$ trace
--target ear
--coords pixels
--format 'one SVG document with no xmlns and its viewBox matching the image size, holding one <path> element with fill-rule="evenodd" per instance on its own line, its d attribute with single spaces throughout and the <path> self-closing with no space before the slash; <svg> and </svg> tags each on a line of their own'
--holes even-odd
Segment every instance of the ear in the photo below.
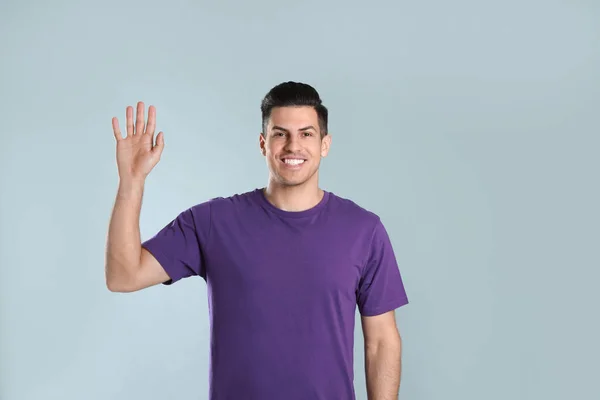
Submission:
<svg viewBox="0 0 600 400">
<path fill-rule="evenodd" d="M 266 150 L 265 146 L 266 142 L 265 136 L 261 133 L 259 135 L 259 147 L 262 155 L 265 156 L 266 156 Z"/>
<path fill-rule="evenodd" d="M 321 157 L 325 157 L 328 155 L 330 148 L 332 137 L 331 139 L 331 134 L 328 133 L 328 134 L 323 137 L 321 145 Z"/>
</svg>

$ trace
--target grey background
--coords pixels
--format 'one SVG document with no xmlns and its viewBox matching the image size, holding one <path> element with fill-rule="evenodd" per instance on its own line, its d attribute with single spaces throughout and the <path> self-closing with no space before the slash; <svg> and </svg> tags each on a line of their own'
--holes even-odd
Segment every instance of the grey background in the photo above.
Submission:
<svg viewBox="0 0 600 400">
<path fill-rule="evenodd" d="M 599 203 L 600 5 L 597 1 L 483 1 L 293 2 L 272 1 L 170 2 L 3 1 L 0 5 L 0 133 L 0 399 L 205 399 L 207 395 L 208 323 L 205 283 L 191 278 L 172 287 L 155 287 L 133 294 L 111 294 L 104 285 L 104 245 L 117 183 L 115 145 L 110 120 L 115 114 L 124 123 L 125 107 L 141 100 L 158 108 L 158 129 L 165 131 L 166 147 L 161 161 L 148 179 L 141 219 L 142 237 L 146 239 L 184 208 L 215 196 L 230 195 L 267 184 L 267 168 L 258 148 L 260 98 L 274 85 L 287 79 L 308 82 L 319 90 L 331 114 L 332 152 L 322 165 L 322 187 L 352 199 L 381 216 L 392 237 L 411 303 L 396 313 L 405 345 L 400 399 L 572 399 L 597 397 L 598 354 Z M 366 399 L 360 325 L 356 325 L 355 378 L 358 399 Z"/>
</svg>

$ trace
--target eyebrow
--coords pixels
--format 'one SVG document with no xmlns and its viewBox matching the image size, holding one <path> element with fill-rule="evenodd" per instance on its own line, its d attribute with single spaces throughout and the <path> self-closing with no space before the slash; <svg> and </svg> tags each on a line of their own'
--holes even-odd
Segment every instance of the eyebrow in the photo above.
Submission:
<svg viewBox="0 0 600 400">
<path fill-rule="evenodd" d="M 313 130 L 317 131 L 316 130 L 312 125 L 310 125 L 299 129 L 299 131 Z M 272 130 L 280 130 L 289 133 L 289 130 L 279 126 L 274 126 L 273 125 Z"/>
</svg>

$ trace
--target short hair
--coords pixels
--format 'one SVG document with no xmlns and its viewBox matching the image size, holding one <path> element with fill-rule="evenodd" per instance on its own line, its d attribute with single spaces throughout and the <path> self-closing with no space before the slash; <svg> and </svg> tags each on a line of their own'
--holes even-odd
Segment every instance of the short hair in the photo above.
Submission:
<svg viewBox="0 0 600 400">
<path fill-rule="evenodd" d="M 308 84 L 297 82 L 289 81 L 281 83 L 274 87 L 266 94 L 261 103 L 262 121 L 262 127 L 263 135 L 266 134 L 266 128 L 273 108 L 278 107 L 288 107 L 309 106 L 314 108 L 318 116 L 319 128 L 321 132 L 321 137 L 327 135 L 328 109 L 324 106 L 317 90 Z"/>
</svg>

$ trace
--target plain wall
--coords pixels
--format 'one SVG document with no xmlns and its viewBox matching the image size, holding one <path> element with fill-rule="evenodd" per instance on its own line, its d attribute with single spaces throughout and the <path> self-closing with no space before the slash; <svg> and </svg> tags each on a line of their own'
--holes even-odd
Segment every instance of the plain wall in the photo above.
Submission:
<svg viewBox="0 0 600 400">
<path fill-rule="evenodd" d="M 158 286 L 132 294 L 109 293 L 104 283 L 104 254 L 108 224 L 118 182 L 111 118 L 118 115 L 123 127 L 126 107 L 142 100 L 157 107 L 158 129 L 165 132 L 166 145 L 162 159 L 148 178 L 141 217 L 141 237 L 148 238 L 185 208 L 215 196 L 227 196 L 267 184 L 267 167 L 259 152 L 260 100 L 272 86 L 289 79 L 314 84 L 329 108 L 332 151 L 321 167 L 321 186 L 380 214 L 392 238 L 411 304 L 396 311 L 404 345 L 401 399 L 463 400 L 572 399 L 597 397 L 598 335 L 599 228 L 600 3 L 596 1 L 473 1 L 383 2 L 185 1 L 21 2 L 4 0 L 0 5 L 0 396 L 1 400 L 207 399 L 209 332 L 205 282 L 190 278 L 171 287 Z M 358 399 L 366 399 L 361 330 L 357 323 L 355 342 L 355 382 Z"/>
</svg>

